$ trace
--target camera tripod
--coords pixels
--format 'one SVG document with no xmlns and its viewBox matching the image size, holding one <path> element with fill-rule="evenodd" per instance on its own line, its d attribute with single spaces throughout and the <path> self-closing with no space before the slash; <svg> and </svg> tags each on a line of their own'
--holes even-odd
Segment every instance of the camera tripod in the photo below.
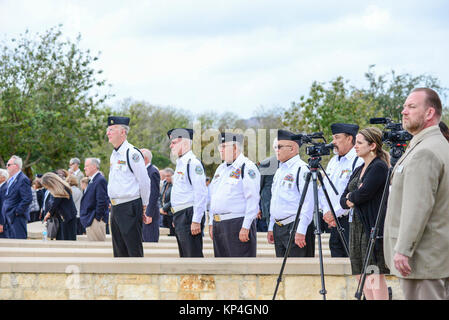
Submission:
<svg viewBox="0 0 449 320">
<path fill-rule="evenodd" d="M 275 300 L 279 286 L 282 280 L 283 271 L 284 271 L 286 263 L 295 235 L 299 220 L 300 213 L 305 200 L 311 177 L 312 179 L 314 201 L 314 208 L 313 219 L 315 226 L 315 233 L 318 237 L 319 260 L 320 264 L 321 290 L 318 292 L 323 296 L 323 300 L 326 300 L 326 293 L 324 277 L 323 255 L 322 254 L 321 229 L 319 211 L 318 191 L 317 178 L 323 187 L 323 191 L 337 225 L 337 230 L 346 252 L 349 255 L 348 245 L 343 233 L 343 229 L 340 224 L 336 216 L 326 189 L 323 180 L 321 173 L 317 170 L 320 168 L 325 174 L 331 186 L 337 195 L 338 193 L 325 171 L 320 164 L 321 157 L 317 156 L 312 156 L 308 159 L 309 165 L 309 171 L 306 176 L 303 190 L 301 196 L 293 227 L 290 233 L 288 244 L 284 257 L 277 283 L 272 300 Z"/>
</svg>

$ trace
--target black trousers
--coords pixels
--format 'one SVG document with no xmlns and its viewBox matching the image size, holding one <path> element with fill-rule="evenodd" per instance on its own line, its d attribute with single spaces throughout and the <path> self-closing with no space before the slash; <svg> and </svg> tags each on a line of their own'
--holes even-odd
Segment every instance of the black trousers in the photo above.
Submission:
<svg viewBox="0 0 449 320">
<path fill-rule="evenodd" d="M 143 210 L 142 201 L 140 198 L 135 200 L 117 205 L 111 207 L 111 227 L 113 250 L 114 257 L 144 257 L 142 241 L 142 226 L 143 218 L 142 220 Z"/>
<path fill-rule="evenodd" d="M 293 240 L 291 248 L 290 247 L 289 257 L 314 257 L 315 253 L 315 229 L 314 224 L 315 223 L 311 222 L 308 227 L 305 235 L 306 245 L 305 247 L 301 248 Z M 273 232 L 274 240 L 275 247 L 276 257 L 284 257 L 287 250 L 288 244 L 290 237 L 294 224 L 294 222 L 289 223 L 289 224 L 282 226 L 275 224 L 273 228 Z M 296 229 L 294 232 L 296 233 Z"/>
<path fill-rule="evenodd" d="M 173 217 L 173 221 L 175 228 L 175 234 L 178 245 L 179 253 L 180 257 L 203 257 L 203 240 L 202 236 L 204 227 L 204 222 L 205 220 L 204 215 L 201 224 L 201 233 L 194 236 L 191 233 L 191 226 L 193 214 L 193 207 L 190 207 L 183 210 L 176 212 Z"/>
<path fill-rule="evenodd" d="M 257 239 L 256 218 L 251 225 L 249 233 L 249 242 L 241 242 L 239 239 L 239 234 L 243 223 L 244 217 L 217 222 L 213 220 L 213 237 L 214 257 L 256 257 L 257 245 Z"/>
<path fill-rule="evenodd" d="M 331 257 L 348 257 L 348 256 L 345 251 L 343 243 L 342 243 L 336 227 L 334 227 L 330 229 L 330 234 L 329 245 L 331 253 Z M 348 249 L 349 247 L 349 219 L 348 215 L 338 218 L 342 228 L 345 229 L 343 233 L 346 240 L 348 244 Z"/>
</svg>

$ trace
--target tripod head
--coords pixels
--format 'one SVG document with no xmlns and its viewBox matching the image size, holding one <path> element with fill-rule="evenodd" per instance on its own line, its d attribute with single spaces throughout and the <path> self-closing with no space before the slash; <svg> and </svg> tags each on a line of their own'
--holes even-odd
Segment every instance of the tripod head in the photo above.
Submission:
<svg viewBox="0 0 449 320">
<path fill-rule="evenodd" d="M 306 154 L 310 156 L 308 160 L 310 172 L 317 172 L 319 168 L 323 171 L 329 183 L 337 196 L 338 192 L 334 185 L 328 176 L 326 172 L 320 163 L 322 159 L 321 156 L 326 155 L 330 155 L 330 151 L 335 147 L 332 143 L 327 144 L 323 132 L 318 132 L 310 134 L 303 134 L 301 137 L 301 144 L 312 144 L 306 147 Z M 318 142 L 315 140 L 322 140 L 322 142 Z"/>
</svg>

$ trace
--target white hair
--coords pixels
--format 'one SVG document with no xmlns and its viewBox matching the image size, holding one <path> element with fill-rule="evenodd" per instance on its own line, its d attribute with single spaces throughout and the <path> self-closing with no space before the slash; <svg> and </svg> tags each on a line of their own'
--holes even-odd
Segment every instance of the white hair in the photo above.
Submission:
<svg viewBox="0 0 449 320">
<path fill-rule="evenodd" d="M 13 155 L 12 157 L 11 155 L 11 159 L 14 159 L 14 162 L 17 166 L 18 164 L 19 169 L 22 169 L 23 163 L 22 158 L 18 157 L 20 156 Z"/>
<path fill-rule="evenodd" d="M 127 135 L 128 135 L 130 128 L 129 126 L 125 125 L 121 125 L 123 124 L 119 125 L 125 130 L 126 134 Z"/>
<path fill-rule="evenodd" d="M 86 160 L 90 161 L 91 164 L 96 165 L 94 166 L 98 169 L 100 169 L 100 163 L 101 163 L 100 159 L 96 158 L 86 158 Z"/>
<path fill-rule="evenodd" d="M 9 175 L 8 171 L 4 169 L 0 169 L 0 176 L 2 176 L 7 180 L 9 179 Z"/>
<path fill-rule="evenodd" d="M 78 158 L 73 158 L 71 159 L 70 159 L 69 163 L 72 164 L 78 164 L 79 166 L 80 162 L 80 159 Z"/>
<path fill-rule="evenodd" d="M 144 157 L 148 158 L 148 159 L 151 164 L 152 159 L 153 155 L 152 157 L 152 152 L 150 150 L 146 149 L 141 149 L 141 151 Z"/>
</svg>

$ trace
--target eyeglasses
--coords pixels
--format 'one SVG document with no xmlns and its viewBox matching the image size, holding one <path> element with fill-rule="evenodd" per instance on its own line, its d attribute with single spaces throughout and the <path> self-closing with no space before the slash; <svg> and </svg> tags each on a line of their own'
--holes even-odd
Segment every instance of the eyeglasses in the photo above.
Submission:
<svg viewBox="0 0 449 320">
<path fill-rule="evenodd" d="M 290 148 L 294 148 L 292 146 L 288 145 L 282 145 L 278 144 L 278 145 L 273 147 L 275 151 L 276 150 L 279 150 L 283 148 L 288 148 L 286 147 Z"/>
</svg>

